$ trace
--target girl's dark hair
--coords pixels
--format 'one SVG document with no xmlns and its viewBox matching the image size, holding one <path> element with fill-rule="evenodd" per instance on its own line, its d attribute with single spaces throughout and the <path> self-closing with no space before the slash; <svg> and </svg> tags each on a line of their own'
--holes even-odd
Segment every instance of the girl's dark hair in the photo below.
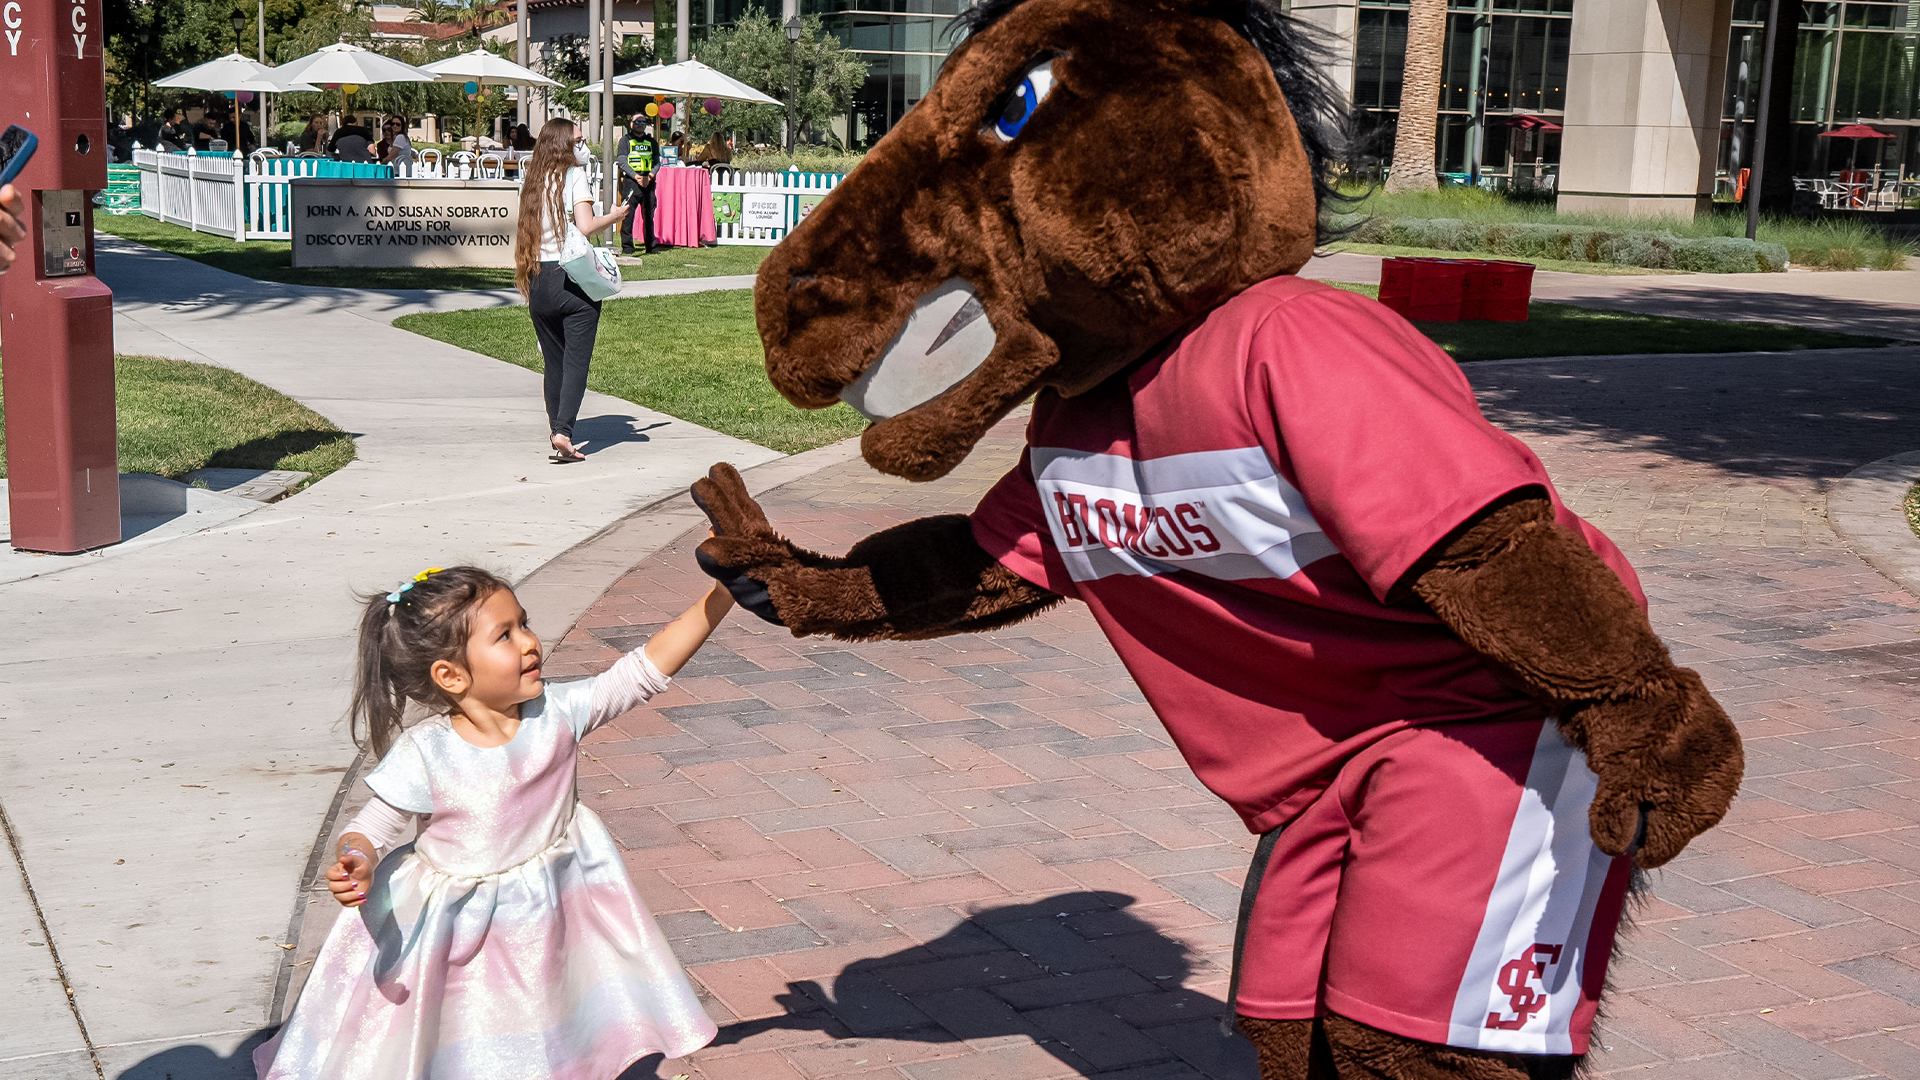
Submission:
<svg viewBox="0 0 1920 1080">
<path fill-rule="evenodd" d="M 1206 12 L 1220 18 L 1253 45 L 1271 67 L 1295 123 L 1311 170 L 1318 220 L 1318 239 L 1322 244 L 1337 238 L 1337 230 L 1329 230 L 1326 215 L 1357 199 L 1339 194 L 1335 186 L 1336 172 L 1345 158 L 1349 120 L 1340 94 L 1323 74 L 1332 67 L 1333 58 L 1323 36 L 1312 26 L 1283 12 L 1275 0 L 1223 0 L 1208 7 Z M 979 34 L 1021 4 L 1024 0 L 978 0 L 951 24 L 950 34 Z"/>
<path fill-rule="evenodd" d="M 447 704 L 445 696 L 431 680 L 430 671 L 436 661 L 462 659 L 467 644 L 473 611 L 494 592 L 509 588 L 506 582 L 487 571 L 471 566 L 456 566 L 434 572 L 397 594 L 398 601 L 390 601 L 385 591 L 367 597 L 357 642 L 357 670 L 350 713 L 350 731 L 356 746 L 371 747 L 376 757 L 385 755 L 400 730 L 408 701 L 430 707 Z"/>
</svg>

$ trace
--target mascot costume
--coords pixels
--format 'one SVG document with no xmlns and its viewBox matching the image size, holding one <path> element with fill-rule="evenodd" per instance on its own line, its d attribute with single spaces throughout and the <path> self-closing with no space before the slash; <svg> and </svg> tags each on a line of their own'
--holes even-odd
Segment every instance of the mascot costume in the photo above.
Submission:
<svg viewBox="0 0 1920 1080">
<path fill-rule="evenodd" d="M 1017 405 L 1034 397 L 1025 455 L 971 514 L 923 518 L 870 536 L 839 557 L 802 550 L 776 534 L 731 467 L 720 464 L 693 491 L 716 528 L 698 557 L 749 609 L 799 635 L 906 640 L 1003 628 L 1071 597 L 1087 604 L 1197 776 L 1260 836 L 1243 906 L 1232 1006 L 1268 1080 L 1570 1076 L 1584 1054 L 1633 866 L 1659 866 L 1724 815 L 1743 772 L 1738 733 L 1693 671 L 1675 666 L 1649 624 L 1634 573 L 1611 542 L 1561 505 L 1538 458 L 1484 420 L 1459 368 L 1406 322 L 1372 301 L 1294 276 L 1319 241 L 1337 103 L 1318 74 L 1326 62 L 1302 29 L 1266 0 L 983 0 L 929 93 L 779 246 L 759 271 L 754 303 L 772 382 L 799 407 L 847 401 L 875 420 L 861 441 L 868 464 L 912 481 L 940 478 Z"/>
</svg>

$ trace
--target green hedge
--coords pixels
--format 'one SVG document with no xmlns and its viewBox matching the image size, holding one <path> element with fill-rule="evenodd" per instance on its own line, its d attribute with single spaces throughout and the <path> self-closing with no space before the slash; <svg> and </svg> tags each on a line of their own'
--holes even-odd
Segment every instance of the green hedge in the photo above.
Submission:
<svg viewBox="0 0 1920 1080">
<path fill-rule="evenodd" d="M 1594 226 L 1523 223 L 1488 223 L 1449 218 L 1391 218 L 1353 214 L 1337 214 L 1329 222 L 1352 242 L 1467 252 L 1482 252 L 1502 257 L 1562 260 L 1717 273 L 1780 272 L 1787 268 L 1788 252 L 1783 245 L 1729 237 L 1688 238 L 1664 232 L 1599 228 Z"/>
</svg>

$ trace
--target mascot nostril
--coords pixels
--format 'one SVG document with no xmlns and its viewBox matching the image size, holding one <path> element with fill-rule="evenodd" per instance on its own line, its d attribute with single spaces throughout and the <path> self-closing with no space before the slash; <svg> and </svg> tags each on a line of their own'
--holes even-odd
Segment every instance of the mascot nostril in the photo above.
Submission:
<svg viewBox="0 0 1920 1080">
<path fill-rule="evenodd" d="M 871 535 L 839 557 L 803 550 L 773 531 L 731 468 L 719 467 L 697 489 L 717 533 L 700 545 L 700 564 L 760 616 L 795 633 L 851 640 L 916 639 L 1005 628 L 1071 598 L 1086 603 L 1198 778 L 1260 835 L 1246 882 L 1229 1002 L 1259 1054 L 1262 1080 L 1305 1080 L 1323 1067 L 1390 1080 L 1569 1076 L 1586 1050 L 1632 870 L 1661 865 L 1725 815 L 1744 770 L 1740 735 L 1695 672 L 1676 666 L 1649 624 L 1635 574 L 1619 549 L 1563 505 L 1537 456 L 1485 420 L 1460 369 L 1415 329 L 1373 301 L 1295 276 L 1317 242 L 1337 163 L 1341 102 L 1319 75 L 1330 66 L 1306 30 L 1268 0 L 981 0 L 960 17 L 970 31 L 926 95 L 781 245 L 763 268 L 755 299 L 771 380 L 792 401 L 815 408 L 844 400 L 872 418 L 861 453 L 876 469 L 919 481 L 945 475 L 993 425 L 1031 398 L 1025 453 L 970 514 L 924 518 Z"/>
</svg>

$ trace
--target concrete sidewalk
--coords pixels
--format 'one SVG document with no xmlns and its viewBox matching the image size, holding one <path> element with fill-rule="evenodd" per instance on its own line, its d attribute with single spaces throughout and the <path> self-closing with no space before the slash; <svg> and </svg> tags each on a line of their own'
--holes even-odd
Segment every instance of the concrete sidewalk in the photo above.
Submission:
<svg viewBox="0 0 1920 1080">
<path fill-rule="evenodd" d="M 392 328 L 387 320 L 422 301 L 396 295 L 300 289 L 236 277 L 204 265 L 101 237 L 99 273 L 115 290 L 118 349 L 218 363 L 294 397 L 356 435 L 359 460 L 291 500 L 264 507 L 215 529 L 112 557 L 46 557 L 51 573 L 0 586 L 10 627 L 0 671 L 0 795 L 21 872 L 0 875 L 0 1075 L 11 1079 L 252 1076 L 242 1044 L 266 1022 L 294 904 L 322 820 L 354 752 L 344 725 L 358 593 L 387 589 L 428 565 L 475 561 L 516 580 L 638 508 L 680 491 L 720 458 L 753 465 L 780 454 L 598 393 L 588 395 L 578 430 L 590 459 L 567 467 L 548 464 L 540 375 Z M 550 636 L 562 629 L 549 614 L 535 626 Z M 674 292 L 682 283 L 636 283 L 640 288 Z"/>
<path fill-rule="evenodd" d="M 1920 339 L 1920 270 L 1899 271 L 1792 271 L 1776 274 L 1678 274 L 1608 275 L 1535 271 L 1533 299 L 1585 306 L 1718 321 L 1762 321 L 1911 341 Z M 1378 283 L 1382 257 L 1344 252 L 1314 258 L 1301 275 L 1331 281 Z"/>
</svg>

